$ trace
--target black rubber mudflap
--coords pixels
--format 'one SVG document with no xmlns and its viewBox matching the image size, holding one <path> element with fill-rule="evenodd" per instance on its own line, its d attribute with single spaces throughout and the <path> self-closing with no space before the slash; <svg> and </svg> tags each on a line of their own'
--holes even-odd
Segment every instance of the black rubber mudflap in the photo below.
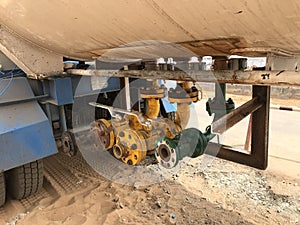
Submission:
<svg viewBox="0 0 300 225">
<path fill-rule="evenodd" d="M 39 161 L 32 162 L 19 167 L 15 168 L 11 170 L 6 173 L 7 183 L 7 189 L 11 196 L 16 199 L 22 199 L 27 197 L 38 192 L 42 187 L 43 183 L 43 163 L 41 160 L 37 160 Z"/>
</svg>

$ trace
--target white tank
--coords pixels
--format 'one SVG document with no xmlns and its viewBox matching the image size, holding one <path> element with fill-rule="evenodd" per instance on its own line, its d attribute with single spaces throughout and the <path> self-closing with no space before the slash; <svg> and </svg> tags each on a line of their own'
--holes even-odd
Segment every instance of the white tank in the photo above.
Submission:
<svg viewBox="0 0 300 225">
<path fill-rule="evenodd" d="M 242 52 L 254 52 L 254 56 L 261 52 L 265 52 L 271 49 L 275 51 L 279 50 L 285 52 L 300 53 L 300 0 L 294 0 L 249 0 L 171 0 L 92 0 L 86 1 L 76 0 L 0 0 L 0 16 L 1 24 L 17 33 L 21 37 L 42 47 L 62 55 L 75 58 L 90 59 L 101 55 L 108 50 L 126 44 L 138 41 L 151 40 L 158 40 L 181 44 L 199 55 L 227 55 Z"/>
</svg>

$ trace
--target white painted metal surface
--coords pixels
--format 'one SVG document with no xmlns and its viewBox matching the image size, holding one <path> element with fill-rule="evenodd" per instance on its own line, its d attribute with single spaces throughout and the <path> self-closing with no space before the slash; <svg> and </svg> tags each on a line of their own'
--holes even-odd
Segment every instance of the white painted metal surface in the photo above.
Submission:
<svg viewBox="0 0 300 225">
<path fill-rule="evenodd" d="M 244 54 L 254 51 L 253 55 L 259 55 L 258 52 L 274 51 L 282 54 L 300 53 L 300 0 L 294 0 L 215 0 L 211 1 L 205 0 L 128 0 L 91 0 L 87 1 L 77 0 L 0 0 L 0 17 L 1 25 L 5 26 L 23 38 L 41 47 L 52 51 L 61 55 L 86 59 L 99 56 L 108 50 L 132 42 L 148 40 L 160 40 L 181 44 L 199 55 L 228 55 L 234 52 L 247 51 Z"/>
</svg>

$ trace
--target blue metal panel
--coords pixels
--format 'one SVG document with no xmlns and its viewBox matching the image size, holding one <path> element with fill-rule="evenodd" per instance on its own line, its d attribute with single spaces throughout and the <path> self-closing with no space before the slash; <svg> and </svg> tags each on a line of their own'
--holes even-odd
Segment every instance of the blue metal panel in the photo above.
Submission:
<svg viewBox="0 0 300 225">
<path fill-rule="evenodd" d="M 48 156 L 56 153 L 57 151 L 56 145 L 50 124 L 46 116 L 37 102 L 29 102 L 25 103 L 3 106 L 0 107 L 0 171 L 10 169 Z M 30 98 L 34 96 L 26 78 L 15 78 L 5 93 L 0 98 L 0 102 Z M 8 84 L 10 80 L 1 80 L 0 89 Z"/>
<path fill-rule="evenodd" d="M 71 78 L 70 77 L 67 77 L 63 78 L 57 78 L 49 80 L 49 87 L 50 95 L 53 99 L 55 104 L 59 106 L 67 104 L 72 104 L 73 102 L 73 95 Z"/>
<path fill-rule="evenodd" d="M 83 96 L 97 94 L 107 92 L 120 90 L 120 80 L 119 78 L 111 77 L 110 78 L 102 77 L 80 76 L 74 76 L 72 77 L 73 89 L 74 97 L 78 97 Z"/>
<path fill-rule="evenodd" d="M 44 158 L 53 154 L 57 153 L 55 142 L 52 133 L 51 129 L 49 129 L 49 123 L 46 119 L 45 121 L 39 122 L 32 125 L 22 127 L 0 135 L 0 141 L 1 145 L 0 152 L 0 171 L 4 171 L 39 159 Z"/>
<path fill-rule="evenodd" d="M 99 91 L 103 92 L 112 91 L 119 90 L 120 88 L 120 78 L 112 77 L 111 77 L 107 79 L 106 84 L 108 84 Z"/>
</svg>

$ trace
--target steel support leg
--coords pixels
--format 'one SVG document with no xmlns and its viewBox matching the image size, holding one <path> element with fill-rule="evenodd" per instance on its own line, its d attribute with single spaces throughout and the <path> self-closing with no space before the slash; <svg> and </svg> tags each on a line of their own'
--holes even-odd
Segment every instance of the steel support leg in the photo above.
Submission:
<svg viewBox="0 0 300 225">
<path fill-rule="evenodd" d="M 62 105 L 63 106 L 59 106 L 59 113 L 60 117 L 61 131 L 63 132 L 67 131 L 67 126 L 65 112 L 64 106 Z"/>
<path fill-rule="evenodd" d="M 120 79 L 120 86 L 121 90 L 117 98 L 114 103 L 114 107 L 119 108 L 125 109 L 125 110 L 129 111 L 131 110 L 131 106 L 130 89 L 130 84 L 128 76 Z"/>
<path fill-rule="evenodd" d="M 268 164 L 268 150 L 269 128 L 269 121 L 270 99 L 270 87 L 264 86 L 253 86 L 253 98 L 259 97 L 263 104 L 260 108 L 253 113 L 252 123 L 251 146 L 251 150 L 250 155 L 247 151 L 243 150 L 238 151 L 229 146 L 225 146 L 213 143 L 210 143 L 207 148 L 205 153 L 207 154 L 216 156 L 220 158 L 243 164 L 254 167 L 260 169 L 266 169 Z"/>
<path fill-rule="evenodd" d="M 45 104 L 46 112 L 47 116 L 52 130 L 53 130 L 52 119 L 52 114 L 51 113 L 50 104 L 48 103 Z"/>
<path fill-rule="evenodd" d="M 264 100 L 264 105 L 259 109 L 253 113 L 252 124 L 252 135 L 251 150 L 251 154 L 255 160 L 253 162 L 255 167 L 261 169 L 266 169 L 268 164 L 268 156 L 269 122 L 270 100 L 270 87 L 264 86 L 253 86 L 253 97 L 259 96 L 260 98 Z"/>
</svg>

